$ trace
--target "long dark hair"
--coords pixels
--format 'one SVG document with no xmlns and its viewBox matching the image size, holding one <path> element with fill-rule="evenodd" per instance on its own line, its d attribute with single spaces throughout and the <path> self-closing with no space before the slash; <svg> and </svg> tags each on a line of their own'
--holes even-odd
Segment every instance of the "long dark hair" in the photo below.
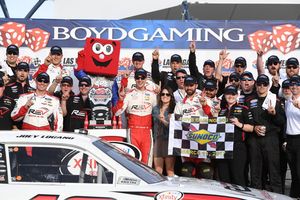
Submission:
<svg viewBox="0 0 300 200">
<path fill-rule="evenodd" d="M 169 103 L 168 110 L 168 111 L 170 114 L 174 112 L 174 107 L 175 109 L 176 104 L 173 91 L 169 86 L 165 86 L 161 88 L 161 93 L 160 91 L 159 95 L 158 104 L 160 109 L 163 105 L 163 102 L 161 100 L 161 95 L 163 90 L 167 90 L 170 95 L 171 98 Z"/>
</svg>

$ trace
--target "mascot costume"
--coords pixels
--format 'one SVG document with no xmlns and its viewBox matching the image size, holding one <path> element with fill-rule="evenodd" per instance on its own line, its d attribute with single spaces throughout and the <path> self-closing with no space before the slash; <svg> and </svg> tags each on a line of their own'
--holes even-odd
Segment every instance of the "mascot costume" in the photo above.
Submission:
<svg viewBox="0 0 300 200">
<path fill-rule="evenodd" d="M 86 75 L 90 77 L 92 81 L 92 85 L 89 94 L 89 98 L 91 102 L 92 113 L 88 128 L 91 129 L 107 129 L 112 128 L 112 114 L 111 110 L 112 106 L 112 89 L 114 81 L 114 77 L 116 77 L 118 72 L 120 51 L 120 41 L 109 40 L 94 38 L 87 38 L 85 44 L 84 49 L 78 52 L 77 65 L 77 69 L 75 69 L 75 76 L 79 79 Z"/>
</svg>

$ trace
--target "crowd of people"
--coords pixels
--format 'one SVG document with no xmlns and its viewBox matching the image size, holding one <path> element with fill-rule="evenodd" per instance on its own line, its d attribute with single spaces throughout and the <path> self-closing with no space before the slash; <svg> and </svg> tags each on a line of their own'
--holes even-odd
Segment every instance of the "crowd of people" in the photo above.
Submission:
<svg viewBox="0 0 300 200">
<path fill-rule="evenodd" d="M 265 189 L 279 193 L 284 193 L 287 162 L 291 170 L 292 182 L 290 196 L 300 198 L 300 87 L 299 64 L 298 58 L 292 57 L 285 61 L 286 77 L 280 77 L 281 60 L 275 55 L 269 56 L 264 67 L 263 52 L 257 51 L 257 65 L 258 77 L 255 79 L 252 73 L 247 70 L 247 63 L 244 57 L 236 58 L 233 66 L 234 70 L 229 76 L 222 76 L 222 66 L 228 55 L 226 50 L 219 51 L 219 61 L 206 60 L 203 64 L 203 72 L 199 71 L 196 60 L 196 47 L 195 42 L 191 42 L 189 49 L 189 74 L 182 66 L 182 59 L 180 55 L 174 53 L 170 59 L 171 72 L 159 71 L 159 50 L 153 51 L 152 56 L 151 72 L 146 71 L 143 67 L 145 61 L 143 53 L 139 52 L 134 53 L 132 57 L 133 71 L 122 76 L 120 83 L 115 82 L 113 89 L 115 96 L 111 110 L 118 119 L 122 126 L 129 129 L 128 141 L 137 147 L 142 153 L 142 162 L 153 167 L 160 173 L 168 176 L 185 175 L 210 178 L 243 186 L 249 186 L 260 189 Z M 89 93 L 93 83 L 88 76 L 80 77 L 78 86 L 79 94 L 73 94 L 73 78 L 69 75 L 63 75 L 61 62 L 63 55 L 61 47 L 57 46 L 51 47 L 49 55 L 33 76 L 35 85 L 31 87 L 28 80 L 29 72 L 29 64 L 25 62 L 17 62 L 19 48 L 14 45 L 9 45 L 6 51 L 6 61 L 1 64 L 0 75 L 0 103 L 3 110 L 0 117 L 0 130 L 50 130 L 71 132 L 80 128 L 87 128 L 91 114 L 91 107 Z M 234 136 L 233 159 L 198 159 L 180 158 L 168 154 L 168 147 L 170 119 L 173 114 L 183 116 L 195 116 L 212 117 L 225 116 L 234 126 Z M 207 177 L 202 171 L 197 173 L 197 166 L 204 162 L 212 173 Z M 175 170 L 180 165 L 179 173 Z"/>
</svg>

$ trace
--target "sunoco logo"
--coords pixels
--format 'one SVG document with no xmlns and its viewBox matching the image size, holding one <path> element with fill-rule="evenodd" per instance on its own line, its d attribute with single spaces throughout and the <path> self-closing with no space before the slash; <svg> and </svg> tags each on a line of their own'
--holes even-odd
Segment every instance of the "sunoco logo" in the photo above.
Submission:
<svg viewBox="0 0 300 200">
<path fill-rule="evenodd" d="M 202 145 L 210 142 L 214 142 L 218 141 L 220 137 L 221 137 L 219 133 L 211 133 L 203 129 L 198 131 L 192 132 L 190 132 L 186 134 L 187 139 L 194 141 Z"/>
</svg>

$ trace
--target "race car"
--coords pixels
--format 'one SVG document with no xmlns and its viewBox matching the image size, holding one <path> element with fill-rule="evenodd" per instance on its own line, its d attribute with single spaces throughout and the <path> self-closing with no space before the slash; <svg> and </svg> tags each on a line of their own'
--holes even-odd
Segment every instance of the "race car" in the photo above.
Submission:
<svg viewBox="0 0 300 200">
<path fill-rule="evenodd" d="M 124 200 L 154 199 L 161 200 L 187 200 L 204 199 L 208 200 L 267 199 L 291 199 L 291 198 L 278 194 L 211 180 L 180 177 L 164 177 L 149 167 L 143 164 L 137 159 L 131 156 L 113 145 L 94 136 L 70 133 L 63 133 L 36 131 L 0 131 L 0 188 L 1 200 L 98 200 L 102 199 L 109 200 L 113 200 L 117 199 Z"/>
</svg>

